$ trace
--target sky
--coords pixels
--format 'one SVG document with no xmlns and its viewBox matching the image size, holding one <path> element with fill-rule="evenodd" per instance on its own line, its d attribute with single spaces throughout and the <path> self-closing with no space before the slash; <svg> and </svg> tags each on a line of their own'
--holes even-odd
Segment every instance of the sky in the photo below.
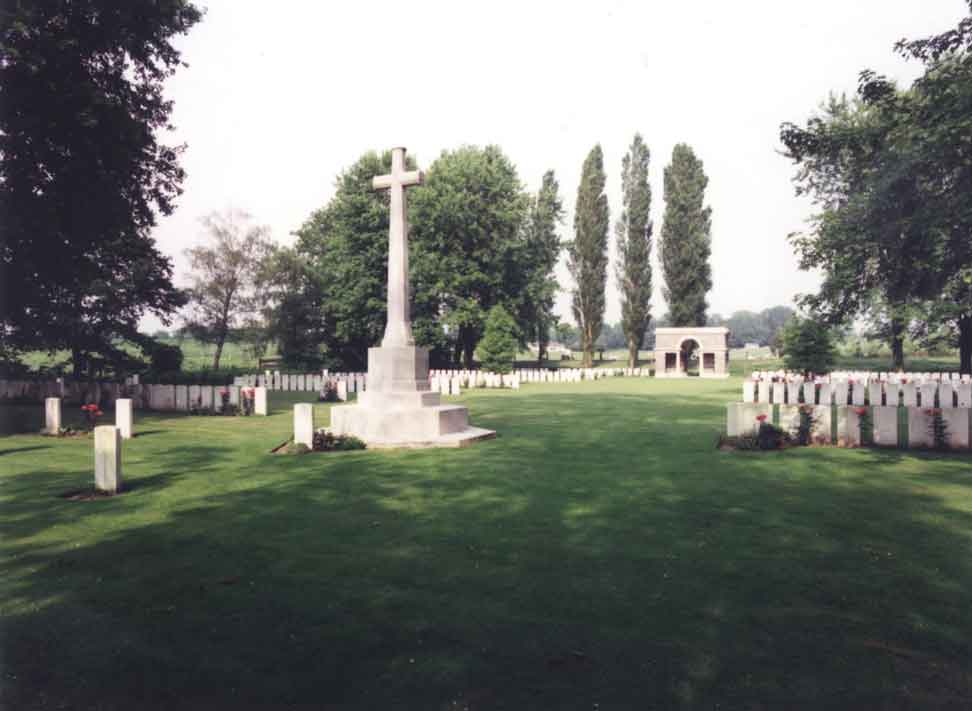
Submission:
<svg viewBox="0 0 972 711">
<path fill-rule="evenodd" d="M 187 144 L 181 161 L 188 174 L 174 214 L 161 218 L 153 234 L 161 251 L 173 258 L 177 285 L 188 285 L 185 250 L 206 240 L 200 217 L 227 208 L 244 209 L 281 244 L 293 244 L 293 231 L 334 195 L 336 177 L 364 153 L 404 145 L 424 169 L 443 151 L 463 145 L 498 144 L 514 163 L 524 187 L 535 193 L 545 170 L 555 170 L 567 214 L 561 231 L 564 240 L 572 238 L 573 209 L 583 160 L 596 143 L 603 147 L 612 227 L 621 209 L 620 162 L 637 131 L 651 149 L 652 216 L 657 247 L 664 209 L 662 179 L 675 143 L 688 143 L 703 162 L 709 181 L 705 200 L 712 209 L 710 314 L 791 305 L 795 294 L 815 291 L 820 275 L 801 271 L 786 235 L 803 229 L 813 205 L 793 193 L 793 166 L 781 153 L 779 130 L 782 122 L 805 123 L 831 91 L 853 93 L 861 70 L 872 69 L 909 84 L 921 70 L 892 51 L 897 39 L 922 37 L 954 27 L 968 10 L 963 0 L 750 0 L 734 3 L 719 0 L 562 2 L 357 2 L 197 0 L 205 18 L 176 43 L 186 64 L 166 84 L 175 129 L 161 140 Z M 614 236 L 612 228 L 606 321 L 618 321 L 621 304 L 613 276 Z M 561 262 L 557 313 L 569 320 L 569 275 Z M 662 277 L 655 253 L 653 314 L 663 316 Z M 148 317 L 142 327 L 151 330 L 161 324 Z"/>
</svg>

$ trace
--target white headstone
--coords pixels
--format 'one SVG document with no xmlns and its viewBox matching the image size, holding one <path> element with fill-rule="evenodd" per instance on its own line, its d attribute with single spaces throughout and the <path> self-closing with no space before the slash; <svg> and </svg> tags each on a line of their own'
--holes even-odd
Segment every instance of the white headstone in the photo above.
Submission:
<svg viewBox="0 0 972 711">
<path fill-rule="evenodd" d="M 57 435 L 61 429 L 61 399 L 56 397 L 45 398 L 45 431 L 49 434 Z"/>
<path fill-rule="evenodd" d="M 254 390 L 254 415 L 261 415 L 266 416 L 268 413 L 267 390 L 265 387 L 256 387 Z"/>
<path fill-rule="evenodd" d="M 336 385 L 336 389 L 337 395 L 338 400 L 343 402 L 348 400 L 348 389 L 346 380 L 343 378 L 338 378 Z"/>
<path fill-rule="evenodd" d="M 816 387 L 814 383 L 810 381 L 805 381 L 802 386 L 804 403 L 807 404 L 812 405 L 816 404 Z"/>
<path fill-rule="evenodd" d="M 954 396 L 954 389 L 951 381 L 943 380 L 939 386 L 938 394 L 939 406 L 944 409 L 950 409 L 955 407 Z"/>
<path fill-rule="evenodd" d="M 964 382 L 966 383 L 960 383 L 956 389 L 958 405 L 959 408 L 972 408 L 972 383 Z"/>
<path fill-rule="evenodd" d="M 921 407 L 928 408 L 932 408 L 936 407 L 936 392 L 939 385 L 934 381 L 923 383 L 919 388 L 921 401 L 920 402 Z"/>
<path fill-rule="evenodd" d="M 116 425 L 122 439 L 131 439 L 133 436 L 133 404 L 131 399 L 123 398 L 115 401 Z"/>
<path fill-rule="evenodd" d="M 777 404 L 781 404 L 784 402 L 785 394 L 785 383 L 781 382 L 773 383 L 772 392 L 773 403 Z"/>
<path fill-rule="evenodd" d="M 458 396 L 461 394 L 460 385 L 460 378 L 457 376 L 450 378 L 451 387 L 450 392 L 451 395 Z"/>
<path fill-rule="evenodd" d="M 313 439 L 315 430 L 314 421 L 314 406 L 310 403 L 298 403 L 294 405 L 293 417 L 294 435 L 294 442 L 297 444 L 305 444 L 309 449 L 313 449 Z"/>
<path fill-rule="evenodd" d="M 903 405 L 907 407 L 916 407 L 918 403 L 917 400 L 917 386 L 912 382 L 911 382 L 901 384 L 901 391 L 903 395 Z"/>
<path fill-rule="evenodd" d="M 878 381 L 871 381 L 868 386 L 867 391 L 869 403 L 872 406 L 879 406 L 883 405 L 883 400 L 882 383 Z"/>
<path fill-rule="evenodd" d="M 95 486 L 97 490 L 116 494 L 122 485 L 121 446 L 121 436 L 118 428 L 110 425 L 94 427 L 95 467 Z"/>
</svg>

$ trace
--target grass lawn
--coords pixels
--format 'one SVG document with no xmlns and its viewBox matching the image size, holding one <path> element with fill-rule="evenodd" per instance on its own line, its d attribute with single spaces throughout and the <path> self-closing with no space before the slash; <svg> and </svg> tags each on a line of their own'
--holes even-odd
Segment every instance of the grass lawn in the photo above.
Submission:
<svg viewBox="0 0 972 711">
<path fill-rule="evenodd" d="M 668 709 L 968 709 L 972 701 L 972 457 L 874 450 L 796 449 L 762 455 L 715 451 L 728 400 L 739 398 L 739 377 L 720 382 L 614 378 L 573 384 L 524 386 L 520 391 L 474 391 L 454 399 L 469 406 L 474 424 L 498 430 L 499 438 L 466 449 L 275 456 L 267 451 L 290 435 L 289 404 L 305 394 L 274 394 L 270 418 L 141 416 L 137 437 L 123 446 L 128 493 L 110 500 L 70 501 L 58 495 L 92 482 L 92 441 L 20 434 L 0 437 L 0 707 L 7 709 Z M 40 425 L 41 408 L 3 407 L 7 427 Z"/>
</svg>

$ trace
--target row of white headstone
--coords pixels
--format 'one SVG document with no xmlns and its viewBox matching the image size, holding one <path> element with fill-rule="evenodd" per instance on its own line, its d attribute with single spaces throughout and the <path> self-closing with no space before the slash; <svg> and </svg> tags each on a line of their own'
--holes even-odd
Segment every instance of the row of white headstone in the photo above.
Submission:
<svg viewBox="0 0 972 711">
<path fill-rule="evenodd" d="M 966 373 L 950 372 L 946 373 L 938 372 L 889 372 L 867 371 L 835 371 L 828 374 L 806 377 L 801 373 L 791 372 L 783 370 L 771 371 L 762 371 L 758 370 L 752 372 L 750 380 L 758 382 L 774 381 L 787 382 L 811 380 L 815 382 L 825 383 L 848 382 L 854 383 L 880 381 L 894 384 L 903 383 L 913 383 L 920 384 L 930 382 L 938 382 L 967 383 L 972 382 L 972 375 Z"/>
<path fill-rule="evenodd" d="M 972 406 L 972 383 L 948 380 L 936 381 L 932 380 L 919 384 L 913 382 L 901 383 L 884 382 L 877 380 L 866 383 L 862 380 L 851 382 L 846 380 L 831 382 L 792 381 L 788 382 L 753 381 L 747 380 L 742 385 L 742 402 L 751 403 L 843 405 L 849 404 L 857 406 L 878 405 L 914 407 L 967 408 Z"/>
<path fill-rule="evenodd" d="M 119 431 L 121 439 L 130 439 L 134 432 L 134 412 L 133 399 L 122 398 L 115 401 L 115 426 Z M 58 435 L 62 430 L 62 401 L 59 397 L 45 398 L 45 422 L 44 433 L 51 435 Z"/>
<path fill-rule="evenodd" d="M 937 415 L 944 422 L 945 441 L 949 449 L 968 449 L 972 440 L 972 410 L 965 408 L 942 409 L 935 411 L 922 407 L 875 406 L 864 408 L 851 406 L 807 405 L 778 405 L 778 426 L 791 434 L 795 434 L 801 423 L 801 410 L 805 408 L 812 421 L 811 438 L 814 443 L 856 447 L 862 444 L 862 416 L 871 418 L 874 446 L 886 447 L 929 448 L 935 445 L 932 423 Z M 755 433 L 763 421 L 772 422 L 774 406 L 769 403 L 728 403 L 727 410 L 727 436 L 736 436 Z M 906 433 L 899 430 L 899 418 L 902 411 L 907 419 Z"/>
<path fill-rule="evenodd" d="M 263 374 L 253 374 L 234 377 L 233 385 L 244 387 L 264 387 L 269 390 L 280 391 L 292 391 L 319 392 L 323 391 L 328 383 L 336 386 L 343 382 L 347 392 L 361 392 L 365 390 L 367 377 L 366 373 L 332 373 L 325 370 L 320 373 L 294 374 L 267 371 Z"/>
</svg>

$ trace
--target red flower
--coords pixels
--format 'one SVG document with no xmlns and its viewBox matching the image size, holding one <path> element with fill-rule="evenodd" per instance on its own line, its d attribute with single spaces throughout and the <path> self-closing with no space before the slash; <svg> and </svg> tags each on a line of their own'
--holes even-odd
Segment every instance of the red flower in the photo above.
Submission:
<svg viewBox="0 0 972 711">
<path fill-rule="evenodd" d="M 766 414 L 761 414 L 756 417 L 756 421 L 762 422 L 766 420 L 767 418 Z"/>
<path fill-rule="evenodd" d="M 94 413 L 96 417 L 104 415 L 104 414 L 100 409 L 96 411 Z"/>
<path fill-rule="evenodd" d="M 940 410 L 936 408 L 932 408 L 925 410 L 925 414 L 929 416 L 933 416 L 939 414 Z"/>
<path fill-rule="evenodd" d="M 855 411 L 858 416 L 862 416 L 866 415 L 867 411 L 867 407 L 859 407 L 855 409 Z"/>
</svg>

